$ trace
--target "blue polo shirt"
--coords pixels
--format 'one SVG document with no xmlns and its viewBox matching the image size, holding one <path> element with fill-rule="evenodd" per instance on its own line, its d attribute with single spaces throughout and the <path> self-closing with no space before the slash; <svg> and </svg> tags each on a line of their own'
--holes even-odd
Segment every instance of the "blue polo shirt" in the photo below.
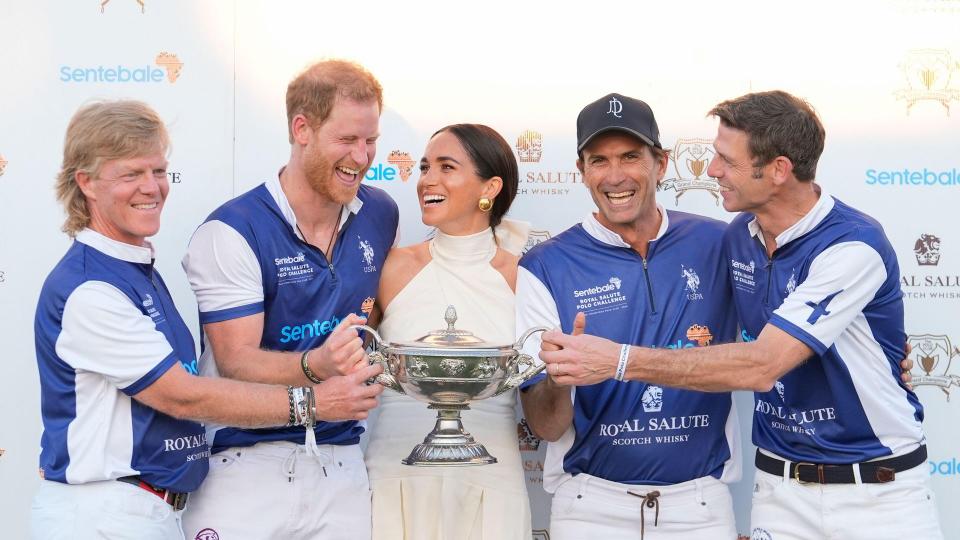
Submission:
<svg viewBox="0 0 960 540">
<path fill-rule="evenodd" d="M 758 223 L 754 215 L 745 212 L 733 220 L 723 240 L 744 340 L 754 340 L 766 324 L 774 325 L 809 346 L 815 355 L 782 377 L 770 392 L 756 393 L 752 440 L 760 448 L 794 461 L 834 464 L 853 463 L 911 451 L 925 439 L 921 427 L 924 412 L 916 395 L 899 384 L 899 362 L 905 353 L 904 311 L 897 258 L 879 222 L 823 192 L 813 209 L 797 223 L 777 237 L 777 248 L 769 259 Z"/>
<path fill-rule="evenodd" d="M 721 238 L 726 224 L 709 218 L 661 209 L 662 223 L 658 236 L 650 242 L 646 260 L 591 214 L 584 222 L 534 247 L 521 259 L 517 291 L 518 331 L 537 325 L 558 326 L 569 334 L 576 312 L 586 313 L 586 332 L 622 343 L 655 347 L 688 348 L 736 340 L 735 316 L 730 308 L 730 293 L 727 272 L 721 253 Z M 574 411 L 573 425 L 559 441 L 548 445 L 543 487 L 552 492 L 565 476 L 583 473 L 626 484 L 669 485 L 710 475 L 728 482 L 739 478 L 738 429 L 730 393 L 705 393 L 643 383 L 609 380 L 595 385 L 570 387 Z M 531 338 L 527 352 L 536 355 L 539 351 L 539 341 Z M 528 387 L 543 379 L 543 374 L 524 386 Z"/>
<path fill-rule="evenodd" d="M 320 346 L 344 317 L 351 313 L 367 316 L 375 301 L 382 265 L 396 237 L 398 212 L 395 202 L 381 190 L 361 184 L 357 197 L 342 210 L 341 223 L 330 264 L 322 251 L 304 241 L 297 230 L 296 218 L 276 177 L 216 209 L 195 232 L 183 264 L 198 300 L 201 325 L 262 313 L 264 319 L 260 347 L 280 351 L 302 351 Z M 306 435 L 303 427 L 247 429 L 209 425 L 212 451 L 218 452 L 230 447 L 243 447 L 266 441 L 290 441 L 303 444 Z M 315 429 L 317 444 L 356 444 L 364 428 L 360 422 L 318 422 Z M 211 347 L 205 338 L 200 364 L 203 375 L 219 376 Z"/>
<path fill-rule="evenodd" d="M 209 451 L 203 427 L 195 422 L 176 419 L 131 399 L 171 369 L 195 370 L 196 360 L 193 338 L 181 318 L 159 273 L 153 267 L 153 249 L 118 242 L 86 228 L 44 281 L 35 315 L 35 342 L 40 381 L 43 430 L 39 464 L 42 477 L 71 485 L 137 475 L 156 487 L 182 492 L 195 491 L 207 474 Z"/>
</svg>

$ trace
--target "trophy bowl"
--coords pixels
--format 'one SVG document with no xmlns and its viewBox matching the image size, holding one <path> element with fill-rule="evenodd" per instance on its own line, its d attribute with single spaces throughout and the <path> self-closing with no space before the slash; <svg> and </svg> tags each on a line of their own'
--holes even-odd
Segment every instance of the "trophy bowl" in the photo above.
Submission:
<svg viewBox="0 0 960 540">
<path fill-rule="evenodd" d="M 547 331 L 547 326 L 528 329 L 515 344 L 499 345 L 487 343 L 470 332 L 454 328 L 457 316 L 454 306 L 448 306 L 445 313 L 446 329 L 433 331 L 411 343 L 386 343 L 373 328 L 358 324 L 351 328 L 362 329 L 371 334 L 374 340 L 374 350 L 368 354 L 369 362 L 383 365 L 383 372 L 374 380 L 393 390 L 429 404 L 428 408 L 438 410 L 434 428 L 401 463 L 418 466 L 458 466 L 497 463 L 496 459 L 463 428 L 460 411 L 469 409 L 470 402 L 495 396 L 514 389 L 544 369 L 545 365 L 536 363 L 532 357 L 519 351 L 523 344 L 534 333 Z"/>
</svg>

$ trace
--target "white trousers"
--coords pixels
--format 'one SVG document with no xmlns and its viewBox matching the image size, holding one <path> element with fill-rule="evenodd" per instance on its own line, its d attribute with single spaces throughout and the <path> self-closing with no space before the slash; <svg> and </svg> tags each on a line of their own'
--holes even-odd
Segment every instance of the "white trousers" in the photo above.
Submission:
<svg viewBox="0 0 960 540">
<path fill-rule="evenodd" d="M 670 486 L 644 486 L 617 483 L 580 473 L 558 486 L 553 498 L 550 527 L 550 540 L 580 540 L 592 538 L 608 540 L 640 540 L 642 535 L 643 540 L 735 540 L 737 536 L 731 496 L 727 485 L 712 477 L 706 477 Z M 642 497 L 654 491 L 660 493 L 652 507 Z"/>
<path fill-rule="evenodd" d="M 892 538 L 942 540 L 934 493 L 930 490 L 928 465 L 924 463 L 907 471 L 897 472 L 895 481 L 881 484 L 801 484 L 786 475 L 779 476 L 756 470 L 751 517 L 751 540 L 758 540 L 870 540 Z"/>
<path fill-rule="evenodd" d="M 369 540 L 371 533 L 370 494 L 366 470 L 359 445 L 340 446 L 320 445 L 320 456 L 308 454 L 304 446 L 288 442 L 267 442 L 244 448 L 231 448 L 211 456 L 209 475 L 198 491 L 191 495 L 183 516 L 184 532 L 188 540 L 278 539 Z"/>
<path fill-rule="evenodd" d="M 32 504 L 30 530 L 31 538 L 37 540 L 88 540 L 99 539 L 182 540 L 180 513 L 175 511 L 159 497 L 141 488 L 114 480 L 73 485 L 43 480 Z"/>
</svg>

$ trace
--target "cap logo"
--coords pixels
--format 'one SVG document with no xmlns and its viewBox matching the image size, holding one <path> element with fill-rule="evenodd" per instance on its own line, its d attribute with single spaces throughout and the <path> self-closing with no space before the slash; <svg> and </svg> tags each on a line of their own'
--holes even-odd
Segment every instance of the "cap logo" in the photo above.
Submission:
<svg viewBox="0 0 960 540">
<path fill-rule="evenodd" d="M 606 114 L 612 114 L 618 118 L 622 118 L 621 113 L 623 108 L 622 104 L 616 97 L 612 97 L 609 102 L 609 109 Z"/>
</svg>

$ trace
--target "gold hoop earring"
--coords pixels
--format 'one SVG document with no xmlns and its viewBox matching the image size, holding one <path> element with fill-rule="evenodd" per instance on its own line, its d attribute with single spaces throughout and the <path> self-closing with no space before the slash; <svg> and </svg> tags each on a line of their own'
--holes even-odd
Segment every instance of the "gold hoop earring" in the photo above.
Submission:
<svg viewBox="0 0 960 540">
<path fill-rule="evenodd" d="M 478 205 L 479 209 L 483 212 L 489 212 L 493 206 L 493 202 L 488 198 L 484 197 L 479 200 Z"/>
</svg>

